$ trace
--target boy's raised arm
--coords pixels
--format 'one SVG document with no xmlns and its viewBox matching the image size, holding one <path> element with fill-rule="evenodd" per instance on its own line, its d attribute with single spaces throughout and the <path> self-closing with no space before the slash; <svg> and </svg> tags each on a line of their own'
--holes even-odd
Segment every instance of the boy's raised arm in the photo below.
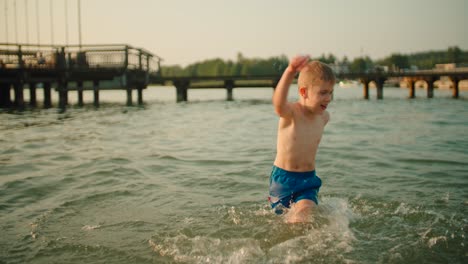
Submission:
<svg viewBox="0 0 468 264">
<path fill-rule="evenodd" d="M 300 71 L 303 67 L 307 65 L 309 58 L 308 56 L 295 56 L 290 62 L 288 66 L 285 70 L 275 90 L 273 97 L 273 103 L 275 111 L 278 116 L 285 118 L 290 118 L 292 115 L 292 110 L 290 105 L 287 100 L 289 88 L 294 78 L 296 73 Z"/>
</svg>

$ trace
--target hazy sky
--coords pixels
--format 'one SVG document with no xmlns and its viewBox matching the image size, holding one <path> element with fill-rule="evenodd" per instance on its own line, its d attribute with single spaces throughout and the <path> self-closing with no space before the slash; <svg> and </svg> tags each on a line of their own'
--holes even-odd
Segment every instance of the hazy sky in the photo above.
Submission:
<svg viewBox="0 0 468 264">
<path fill-rule="evenodd" d="M 346 55 L 351 59 L 364 54 L 376 60 L 397 52 L 404 53 L 432 50 L 443 50 L 455 45 L 468 51 L 468 0 L 279 0 L 105 0 L 81 0 L 83 44 L 112 43 L 124 43 L 144 48 L 162 57 L 165 65 L 179 64 L 184 65 L 210 58 L 235 59 L 239 51 L 246 57 L 259 57 L 263 58 L 282 55 L 309 54 L 314 57 L 326 53 L 332 53 L 341 58 Z M 77 0 L 1 0 L 0 25 L 0 42 L 29 42 L 47 44 L 66 44 L 66 25 L 68 21 L 68 44 L 78 44 Z M 39 20 L 35 12 L 38 3 Z M 53 10 L 51 22 L 50 2 Z M 64 19 L 67 9 L 68 19 Z M 14 4 L 16 6 L 16 24 Z"/>
</svg>

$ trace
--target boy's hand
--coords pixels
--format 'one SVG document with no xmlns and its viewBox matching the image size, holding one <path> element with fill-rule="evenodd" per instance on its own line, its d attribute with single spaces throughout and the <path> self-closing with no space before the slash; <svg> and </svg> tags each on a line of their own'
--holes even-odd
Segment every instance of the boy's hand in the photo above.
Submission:
<svg viewBox="0 0 468 264">
<path fill-rule="evenodd" d="M 297 56 L 291 59 L 288 67 L 290 72 L 298 72 L 300 71 L 307 65 L 310 58 L 308 55 L 304 55 L 300 56 Z"/>
</svg>

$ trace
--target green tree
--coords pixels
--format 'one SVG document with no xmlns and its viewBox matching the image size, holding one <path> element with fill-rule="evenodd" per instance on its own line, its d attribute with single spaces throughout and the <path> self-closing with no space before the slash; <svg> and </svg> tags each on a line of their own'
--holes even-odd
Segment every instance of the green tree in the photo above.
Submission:
<svg viewBox="0 0 468 264">
<path fill-rule="evenodd" d="M 410 68 L 410 65 L 408 57 L 404 55 L 396 53 L 397 54 L 392 54 L 387 60 L 387 61 L 386 65 L 390 67 L 395 67 L 398 69 L 406 69 Z"/>
<path fill-rule="evenodd" d="M 226 61 L 219 58 L 211 59 L 191 64 L 183 68 L 177 65 L 160 67 L 162 76 L 211 76 L 230 75 L 234 76 L 243 75 L 258 75 L 281 74 L 288 65 L 289 61 L 285 55 L 263 59 L 264 58 L 248 58 L 239 52 L 235 61 Z M 417 66 L 420 69 L 430 69 L 434 68 L 435 64 L 446 63 L 468 63 L 468 52 L 461 50 L 457 45 L 441 51 L 428 51 L 403 55 L 405 54 L 395 53 L 374 63 L 368 56 L 356 58 L 351 62 L 346 56 L 340 61 L 332 54 L 323 54 L 314 60 L 319 60 L 325 63 L 332 64 L 337 62 L 349 66 L 350 71 L 357 72 L 364 72 L 373 70 L 374 64 L 379 65 L 393 66 L 402 69 L 408 68 L 413 65 Z"/>
<path fill-rule="evenodd" d="M 327 57 L 325 54 L 323 54 L 318 58 L 314 59 L 320 61 L 327 64 L 333 64 L 335 63 L 337 59 L 336 58 L 333 54 L 329 53 Z"/>
<path fill-rule="evenodd" d="M 352 72 L 366 72 L 372 68 L 373 64 L 372 60 L 367 56 L 365 57 L 359 57 L 354 59 L 351 63 L 349 67 Z"/>
<path fill-rule="evenodd" d="M 343 65 L 349 65 L 350 64 L 349 60 L 347 56 L 344 56 L 340 63 Z"/>
<path fill-rule="evenodd" d="M 459 63 L 461 62 L 462 54 L 462 50 L 457 46 L 452 46 L 454 47 L 449 47 L 447 51 L 447 56 L 448 62 L 453 63 Z"/>
</svg>

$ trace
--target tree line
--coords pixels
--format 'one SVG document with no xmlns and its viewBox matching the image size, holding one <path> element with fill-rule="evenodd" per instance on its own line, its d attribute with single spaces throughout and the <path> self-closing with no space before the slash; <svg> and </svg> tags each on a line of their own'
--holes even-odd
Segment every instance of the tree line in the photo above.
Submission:
<svg viewBox="0 0 468 264">
<path fill-rule="evenodd" d="M 323 54 L 319 57 L 312 59 L 336 66 L 340 69 L 345 69 L 350 72 L 363 72 L 375 70 L 377 68 L 386 67 L 390 70 L 401 70 L 413 68 L 421 69 L 433 69 L 436 64 L 451 63 L 468 63 L 468 51 L 463 51 L 458 46 L 453 46 L 444 51 L 430 51 L 407 54 L 395 53 L 382 59 L 377 60 L 373 60 L 368 56 L 354 58 L 351 62 L 345 55 L 341 60 L 332 54 Z M 272 57 L 266 59 L 258 58 L 247 58 L 238 52 L 236 61 L 228 60 L 217 58 L 194 63 L 184 67 L 178 65 L 166 66 L 161 66 L 161 74 L 164 76 L 222 76 L 251 75 L 270 75 L 281 74 L 288 65 L 288 58 L 284 55 Z"/>
</svg>

